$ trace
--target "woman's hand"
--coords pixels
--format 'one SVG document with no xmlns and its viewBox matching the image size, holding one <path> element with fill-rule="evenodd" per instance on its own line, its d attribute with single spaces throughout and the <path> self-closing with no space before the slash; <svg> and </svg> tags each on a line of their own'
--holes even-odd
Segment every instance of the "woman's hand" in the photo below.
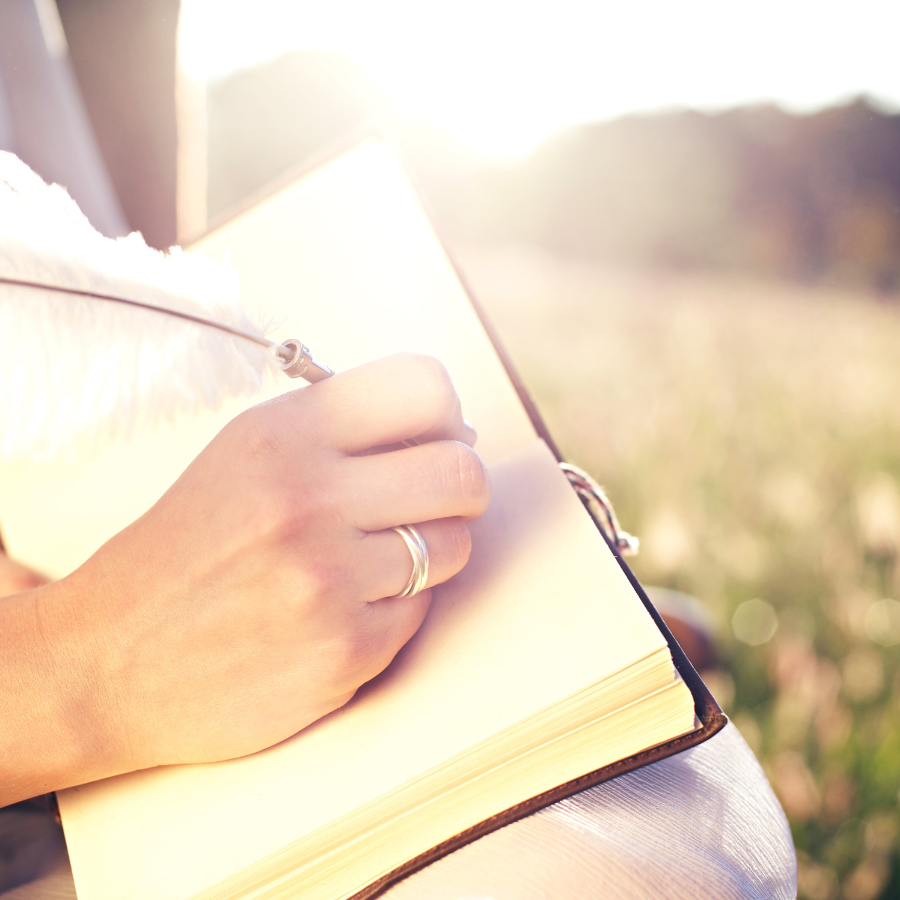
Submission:
<svg viewBox="0 0 900 900">
<path fill-rule="evenodd" d="M 445 581 L 465 566 L 471 547 L 466 522 L 486 511 L 490 494 L 487 474 L 471 447 L 475 435 L 462 418 L 459 401 L 442 365 L 427 357 L 403 354 L 370 364 L 248 410 L 228 424 L 151 510 L 110 541 L 70 577 L 7 601 L 16 615 L 0 621 L 0 633 L 12 636 L 12 682 L 0 686 L 0 721 L 15 722 L 13 742 L 0 741 L 0 785 L 8 785 L 10 772 L 29 770 L 6 801 L 104 776 L 161 764 L 215 760 L 243 755 L 277 743 L 348 701 L 358 687 L 381 671 L 419 627 L 429 607 L 430 589 L 403 599 L 392 598 L 405 587 L 412 565 L 409 549 L 391 526 L 414 523 L 427 543 L 430 559 L 429 586 Z M 365 456 L 371 448 L 395 444 L 413 438 L 418 445 Z"/>
</svg>

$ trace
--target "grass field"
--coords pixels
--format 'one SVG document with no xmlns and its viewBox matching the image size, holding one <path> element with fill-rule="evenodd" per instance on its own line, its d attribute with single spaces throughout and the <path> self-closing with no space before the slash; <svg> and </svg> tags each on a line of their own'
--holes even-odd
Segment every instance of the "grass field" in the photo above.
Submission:
<svg viewBox="0 0 900 900">
<path fill-rule="evenodd" d="M 704 601 L 716 625 L 723 670 L 712 678 L 714 692 L 763 763 L 790 820 L 798 852 L 800 897 L 812 900 L 900 898 L 900 534 L 900 308 L 867 296 L 721 277 L 637 272 L 573 263 L 522 247 L 466 250 L 459 255 L 476 292 L 487 307 L 565 454 L 607 486 L 624 528 L 641 536 L 643 549 L 632 565 L 643 582 L 685 590 Z"/>
</svg>

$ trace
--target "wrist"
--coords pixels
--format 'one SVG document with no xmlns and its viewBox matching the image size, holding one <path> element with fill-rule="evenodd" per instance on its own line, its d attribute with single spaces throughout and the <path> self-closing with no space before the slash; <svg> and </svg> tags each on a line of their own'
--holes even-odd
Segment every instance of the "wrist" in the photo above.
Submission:
<svg viewBox="0 0 900 900">
<path fill-rule="evenodd" d="M 85 596 L 76 580 L 69 578 L 8 598 L 0 604 L 0 629 L 4 636 L 4 663 L 0 678 L 0 720 L 9 725 L 0 738 L 0 805 L 129 770 L 130 766 L 117 735 L 110 685 L 103 673 L 103 641 L 91 623 L 90 597 Z"/>
</svg>

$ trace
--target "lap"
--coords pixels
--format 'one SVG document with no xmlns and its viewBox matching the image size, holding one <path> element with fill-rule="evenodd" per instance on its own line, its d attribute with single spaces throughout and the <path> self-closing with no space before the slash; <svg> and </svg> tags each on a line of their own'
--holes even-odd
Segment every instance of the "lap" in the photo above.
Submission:
<svg viewBox="0 0 900 900">
<path fill-rule="evenodd" d="M 458 900 L 462 898 L 490 898 L 494 900 L 558 900 L 577 896 L 586 900 L 622 900 L 649 897 L 683 900 L 710 897 L 724 900 L 788 900 L 796 896 L 796 860 L 790 832 L 782 810 L 756 760 L 734 726 L 730 726 L 700 746 L 578 794 L 482 838 L 400 882 L 385 895 L 385 900 Z"/>
<path fill-rule="evenodd" d="M 385 900 L 475 900 L 564 900 L 576 896 L 589 900 L 631 900 L 652 896 L 672 900 L 714 896 L 718 900 L 787 900 L 795 897 L 796 861 L 787 822 L 754 756 L 731 724 L 705 744 L 583 792 L 484 837 L 403 880 L 385 893 Z M 30 881 L 2 894 L 2 900 L 73 900 L 74 888 L 59 831 L 38 829 L 32 841 L 19 849 L 20 861 L 31 859 Z M 43 857 L 36 866 L 33 853 L 42 846 Z"/>
</svg>

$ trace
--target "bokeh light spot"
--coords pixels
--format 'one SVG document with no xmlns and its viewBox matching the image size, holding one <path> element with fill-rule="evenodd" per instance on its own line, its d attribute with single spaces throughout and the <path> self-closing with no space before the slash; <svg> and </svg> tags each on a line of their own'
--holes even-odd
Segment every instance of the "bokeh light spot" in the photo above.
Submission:
<svg viewBox="0 0 900 900">
<path fill-rule="evenodd" d="M 760 599 L 752 599 L 739 605 L 732 619 L 732 627 L 735 637 L 742 642 L 751 646 L 757 646 L 767 643 L 774 635 L 778 626 L 778 619 L 774 608 L 768 603 Z"/>
<path fill-rule="evenodd" d="M 866 611 L 863 622 L 866 635 L 873 641 L 884 646 L 892 646 L 900 643 L 900 602 L 889 598 L 885 598 L 872 603 Z"/>
</svg>

